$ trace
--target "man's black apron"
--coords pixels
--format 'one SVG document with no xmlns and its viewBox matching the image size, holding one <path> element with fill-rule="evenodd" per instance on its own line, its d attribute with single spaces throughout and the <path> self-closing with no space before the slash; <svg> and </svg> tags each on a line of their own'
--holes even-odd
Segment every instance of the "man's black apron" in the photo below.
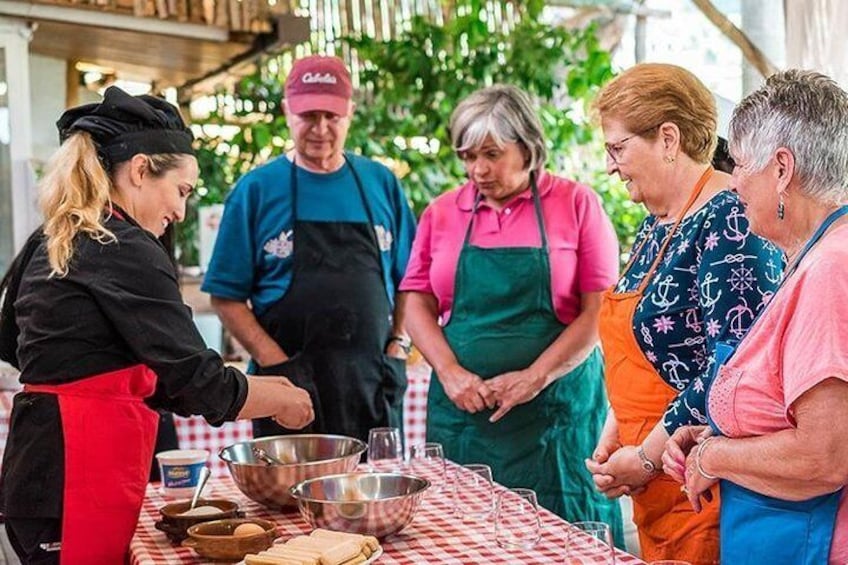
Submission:
<svg viewBox="0 0 848 565">
<path fill-rule="evenodd" d="M 257 374 L 286 376 L 295 384 L 308 390 L 314 404 L 315 420 L 309 427 L 295 432 L 281 427 L 268 418 L 253 421 L 254 437 L 295 433 L 328 433 L 345 435 L 367 441 L 369 428 L 385 426 L 402 427 L 402 403 L 406 385 L 405 361 L 384 355 L 384 350 L 392 328 L 392 314 L 384 283 L 381 254 L 374 228 L 375 224 L 360 177 L 345 155 L 345 166 L 350 167 L 368 222 L 340 222 L 306 221 L 298 219 L 298 168 L 293 159 L 290 181 L 294 222 L 294 247 L 292 279 L 286 294 L 259 317 L 260 324 L 291 358 L 282 364 L 257 369 Z"/>
</svg>

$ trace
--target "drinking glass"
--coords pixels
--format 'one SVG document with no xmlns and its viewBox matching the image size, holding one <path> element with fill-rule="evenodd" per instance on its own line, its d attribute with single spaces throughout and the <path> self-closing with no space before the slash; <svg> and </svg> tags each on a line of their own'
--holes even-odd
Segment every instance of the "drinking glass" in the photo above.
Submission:
<svg viewBox="0 0 848 565">
<path fill-rule="evenodd" d="M 395 427 L 382 427 L 369 430 L 369 435 L 367 455 L 367 462 L 371 470 L 375 472 L 398 472 L 402 471 L 403 463 L 403 451 L 400 430 Z"/>
<path fill-rule="evenodd" d="M 578 562 L 588 557 L 592 558 L 594 562 L 610 564 L 615 564 L 615 555 L 611 529 L 610 525 L 602 522 L 574 522 L 568 530 L 567 554 L 571 562 Z"/>
<path fill-rule="evenodd" d="M 532 549 L 541 538 L 541 526 L 537 498 L 535 491 L 524 488 L 514 488 L 501 492 L 498 496 L 495 513 L 495 540 L 500 547 L 507 549 L 511 548 Z"/>
<path fill-rule="evenodd" d="M 483 520 L 490 517 L 493 507 L 494 493 L 491 468 L 487 465 L 481 464 L 468 464 L 457 468 L 454 479 L 454 509 L 457 516 L 464 520 Z"/>
<path fill-rule="evenodd" d="M 441 491 L 446 481 L 446 466 L 443 447 L 440 443 L 427 442 L 427 443 L 415 445 L 411 447 L 410 464 L 414 474 L 430 481 L 431 486 L 427 493 L 437 493 Z"/>
</svg>

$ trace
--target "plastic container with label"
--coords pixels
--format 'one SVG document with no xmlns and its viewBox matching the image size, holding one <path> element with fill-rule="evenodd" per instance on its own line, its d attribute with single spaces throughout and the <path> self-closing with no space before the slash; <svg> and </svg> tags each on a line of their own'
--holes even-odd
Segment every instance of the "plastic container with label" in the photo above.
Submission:
<svg viewBox="0 0 848 565">
<path fill-rule="evenodd" d="M 161 452 L 156 455 L 160 468 L 162 483 L 162 495 L 173 498 L 183 498 L 190 497 L 198 482 L 201 469 L 206 466 L 209 456 L 209 450 L 172 450 Z"/>
</svg>

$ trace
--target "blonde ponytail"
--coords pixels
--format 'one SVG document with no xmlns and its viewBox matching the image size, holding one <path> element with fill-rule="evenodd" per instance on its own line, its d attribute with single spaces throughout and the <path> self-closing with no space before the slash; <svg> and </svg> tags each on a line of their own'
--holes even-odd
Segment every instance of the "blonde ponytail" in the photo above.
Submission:
<svg viewBox="0 0 848 565">
<path fill-rule="evenodd" d="M 49 162 L 46 173 L 39 186 L 40 195 L 39 202 L 45 220 L 44 225 L 49 262 L 52 269 L 51 276 L 67 276 L 74 249 L 74 238 L 81 232 L 104 245 L 116 240 L 115 235 L 102 224 L 103 213 L 110 203 L 111 180 L 99 160 L 94 142 L 88 133 L 80 131 L 75 133 L 65 141 Z"/>
</svg>

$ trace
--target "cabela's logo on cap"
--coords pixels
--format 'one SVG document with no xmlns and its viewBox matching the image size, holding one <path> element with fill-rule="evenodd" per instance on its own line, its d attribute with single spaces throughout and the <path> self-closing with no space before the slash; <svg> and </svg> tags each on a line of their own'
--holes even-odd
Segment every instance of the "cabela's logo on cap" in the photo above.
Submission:
<svg viewBox="0 0 848 565">
<path fill-rule="evenodd" d="M 330 73 L 317 73 L 307 72 L 302 76 L 301 81 L 306 84 L 320 83 L 327 84 L 337 84 L 337 80 L 335 76 Z"/>
</svg>

